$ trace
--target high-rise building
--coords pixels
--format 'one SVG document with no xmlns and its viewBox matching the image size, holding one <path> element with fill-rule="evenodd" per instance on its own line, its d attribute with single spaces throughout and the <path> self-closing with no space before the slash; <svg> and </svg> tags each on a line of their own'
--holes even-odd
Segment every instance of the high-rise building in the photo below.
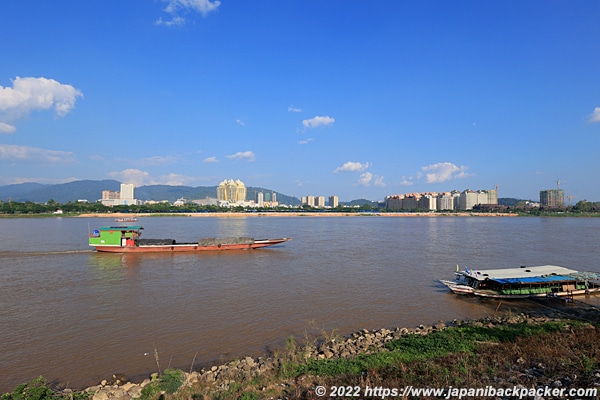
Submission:
<svg viewBox="0 0 600 400">
<path fill-rule="evenodd" d="M 395 195 L 387 196 L 386 199 L 386 208 L 389 210 L 402 210 L 404 195 L 398 194 L 400 195 Z"/>
<path fill-rule="evenodd" d="M 315 206 L 319 208 L 324 208 L 325 206 L 325 197 L 323 196 L 316 196 L 315 199 Z"/>
<path fill-rule="evenodd" d="M 450 193 L 446 192 L 448 193 L 440 193 L 437 198 L 436 200 L 436 204 L 437 210 L 454 210 L 455 206 L 454 204 L 454 200 L 455 196 L 454 196 Z"/>
<path fill-rule="evenodd" d="M 410 193 L 393 195 L 386 198 L 386 208 L 390 210 L 428 210 L 432 211 L 439 210 L 471 210 L 475 205 L 482 204 L 498 204 L 498 194 L 497 190 L 481 190 L 475 191 L 468 189 L 462 192 L 455 191 L 447 192 Z"/>
<path fill-rule="evenodd" d="M 219 201 L 226 201 L 232 203 L 242 202 L 246 201 L 246 187 L 243 182 L 238 179 L 237 181 L 231 179 L 222 181 L 217 188 L 217 197 Z"/>
<path fill-rule="evenodd" d="M 258 196 L 257 203 L 258 207 L 263 207 L 264 205 L 264 193 L 262 192 L 260 192 L 256 195 Z"/>
<path fill-rule="evenodd" d="M 135 204 L 134 193 L 134 185 L 132 184 L 123 184 L 123 182 L 120 186 L 120 196 L 121 204 L 125 205 L 128 204 Z"/>
<path fill-rule="evenodd" d="M 102 191 L 102 196 L 101 203 L 106 206 L 125 205 L 134 205 L 139 203 L 134 196 L 134 184 L 120 184 L 120 192 L 110 191 L 112 190 L 106 190 Z"/>
<path fill-rule="evenodd" d="M 458 209 L 463 210 L 471 210 L 476 205 L 481 205 L 498 204 L 498 194 L 497 190 L 483 190 L 475 191 L 468 189 L 460 193 L 459 201 L 459 205 Z"/>
<path fill-rule="evenodd" d="M 302 205 L 307 205 L 311 207 L 320 208 L 324 208 L 325 206 L 325 197 L 323 196 L 312 196 L 308 195 L 310 196 L 303 196 L 301 199 Z"/>
<path fill-rule="evenodd" d="M 119 199 L 120 197 L 120 192 L 109 190 L 103 190 L 102 193 L 102 200 L 112 200 Z"/>
<path fill-rule="evenodd" d="M 553 189 L 549 190 L 544 190 L 540 191 L 540 202 L 541 206 L 550 207 L 561 207 L 565 206 L 565 195 L 563 189 Z"/>
<path fill-rule="evenodd" d="M 421 196 L 419 200 L 418 201 L 418 209 L 433 211 L 437 209 L 437 202 L 436 197 L 435 197 L 431 194 L 426 194 L 422 196 Z"/>
<path fill-rule="evenodd" d="M 334 208 L 338 207 L 339 203 L 338 198 L 338 196 L 332 195 L 334 196 L 329 196 L 329 200 L 328 203 L 329 207 Z"/>
</svg>

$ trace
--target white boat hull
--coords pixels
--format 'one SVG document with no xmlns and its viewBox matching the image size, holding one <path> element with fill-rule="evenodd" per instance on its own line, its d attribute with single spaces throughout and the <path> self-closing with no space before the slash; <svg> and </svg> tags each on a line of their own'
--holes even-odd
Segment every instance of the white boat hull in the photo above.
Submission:
<svg viewBox="0 0 600 400">
<path fill-rule="evenodd" d="M 589 295 L 600 293 L 600 288 L 594 288 L 578 290 L 554 292 L 530 294 L 505 294 L 497 292 L 498 291 L 476 289 L 467 285 L 462 284 L 458 282 L 445 280 L 441 280 L 439 281 L 449 288 L 454 294 L 469 295 L 491 298 L 513 299 L 524 298 L 545 298 L 549 297 L 554 298 Z"/>
</svg>

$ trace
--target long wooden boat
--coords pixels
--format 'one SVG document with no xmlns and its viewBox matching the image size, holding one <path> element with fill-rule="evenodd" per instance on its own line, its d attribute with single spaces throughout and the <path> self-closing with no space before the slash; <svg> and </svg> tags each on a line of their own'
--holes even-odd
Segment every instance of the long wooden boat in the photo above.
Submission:
<svg viewBox="0 0 600 400">
<path fill-rule="evenodd" d="M 458 271 L 458 266 L 455 281 L 441 280 L 451 291 L 457 294 L 469 294 L 483 297 L 500 298 L 554 297 L 569 297 L 573 296 L 600 293 L 600 273 L 582 272 L 554 265 L 544 265 L 542 266 L 523 266 L 516 268 L 481 270 L 470 270 L 466 268 L 462 271 Z"/>
<path fill-rule="evenodd" d="M 97 252 L 130 253 L 171 252 L 225 251 L 223 250 L 244 250 L 261 248 L 278 244 L 291 240 L 291 238 L 265 239 L 256 239 L 249 237 L 207 238 L 202 239 L 197 242 L 178 243 L 173 239 L 141 239 L 143 226 L 133 225 L 135 226 L 112 226 L 102 227 L 94 231 L 89 236 L 89 245 L 95 247 Z"/>
<path fill-rule="evenodd" d="M 135 217 L 117 217 L 116 219 L 115 217 L 115 222 L 137 222 L 137 218 Z"/>
</svg>

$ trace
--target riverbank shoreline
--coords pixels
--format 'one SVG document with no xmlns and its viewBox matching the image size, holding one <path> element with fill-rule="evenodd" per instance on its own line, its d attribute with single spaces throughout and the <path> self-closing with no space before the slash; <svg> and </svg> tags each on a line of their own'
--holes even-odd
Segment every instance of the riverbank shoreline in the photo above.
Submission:
<svg viewBox="0 0 600 400">
<path fill-rule="evenodd" d="M 444 213 L 414 212 L 416 213 L 400 213 L 388 212 L 384 213 L 374 212 L 359 212 L 355 213 L 349 212 L 250 212 L 246 213 L 226 212 L 212 212 L 208 213 L 126 213 L 112 213 L 108 214 L 102 213 L 92 213 L 80 214 L 75 217 L 88 218 L 114 218 L 167 217 L 189 217 L 208 218 L 212 217 L 223 218 L 269 217 L 518 217 L 518 214 L 510 213 L 472 213 L 466 212 Z"/>
<path fill-rule="evenodd" d="M 586 331 L 593 330 L 598 335 L 600 316 L 599 309 L 581 301 L 569 303 L 546 300 L 539 310 L 513 314 L 509 305 L 503 312 L 497 311 L 487 317 L 478 319 L 443 321 L 430 325 L 421 325 L 410 328 L 404 327 L 373 330 L 362 329 L 341 338 L 333 332 L 323 332 L 317 337 L 311 338 L 305 337 L 302 345 L 292 337 L 288 338 L 286 348 L 272 351 L 256 358 L 245 356 L 215 365 L 208 365 L 186 372 L 182 370 L 168 369 L 153 373 L 142 381 L 132 382 L 123 374 L 116 373 L 95 385 L 82 389 L 62 388 L 53 391 L 66 398 L 89 398 L 96 400 L 115 398 L 126 400 L 140 398 L 198 398 L 240 398 L 227 395 L 246 390 L 255 390 L 253 381 L 258 383 L 265 395 L 285 396 L 290 399 L 309 399 L 318 398 L 314 389 L 320 385 L 347 385 L 345 373 L 336 378 L 305 373 L 291 376 L 285 373 L 286 369 L 303 364 L 336 362 L 376 356 L 390 352 L 389 344 L 411 337 L 423 337 L 450 329 L 474 329 L 501 330 L 507 327 L 519 325 L 529 326 L 524 331 L 530 330 L 537 325 L 559 323 L 568 336 L 575 334 L 573 324 L 583 324 Z M 522 377 L 524 370 L 543 369 L 547 367 L 534 360 L 528 361 L 528 355 L 518 350 L 513 367 L 515 379 Z M 548 377 L 556 387 L 563 384 L 558 381 L 576 380 L 566 375 L 560 378 Z M 600 385 L 600 369 L 595 368 L 592 375 L 595 384 Z M 175 389 L 169 392 L 163 382 L 173 380 L 177 381 Z M 251 398 L 267 398 L 260 395 Z M 568 355 L 567 348 L 561 350 Z M 242 389 L 247 386 L 252 389 Z"/>
</svg>

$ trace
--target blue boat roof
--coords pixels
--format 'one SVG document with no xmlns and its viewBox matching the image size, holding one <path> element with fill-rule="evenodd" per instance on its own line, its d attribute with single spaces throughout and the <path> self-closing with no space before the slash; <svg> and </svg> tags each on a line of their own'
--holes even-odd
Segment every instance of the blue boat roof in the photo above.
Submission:
<svg viewBox="0 0 600 400">
<path fill-rule="evenodd" d="M 514 278 L 492 279 L 496 282 L 503 284 L 523 284 L 544 283 L 560 281 L 571 281 L 576 280 L 576 277 L 572 275 L 554 275 L 550 276 L 524 277 L 518 278 Z"/>
<path fill-rule="evenodd" d="M 512 279 L 530 279 L 528 278 L 538 279 L 542 277 L 557 276 L 567 276 L 571 274 L 578 273 L 578 271 L 558 266 L 550 265 L 544 265 L 542 266 L 522 266 L 518 268 L 493 269 L 487 270 L 482 270 L 476 269 L 470 270 L 465 267 L 464 275 L 480 281 L 487 279 L 493 280 Z"/>
</svg>

